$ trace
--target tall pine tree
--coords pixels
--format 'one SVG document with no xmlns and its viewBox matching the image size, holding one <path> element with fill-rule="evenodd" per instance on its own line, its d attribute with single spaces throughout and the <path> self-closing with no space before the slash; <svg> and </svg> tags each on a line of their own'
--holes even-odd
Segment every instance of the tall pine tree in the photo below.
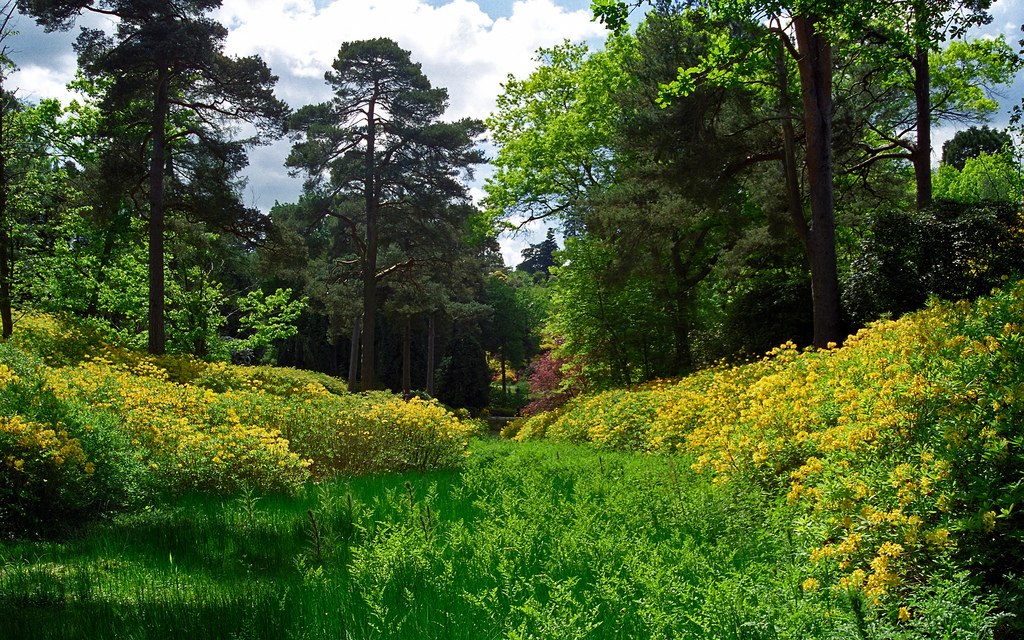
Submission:
<svg viewBox="0 0 1024 640">
<path fill-rule="evenodd" d="M 318 201 L 319 215 L 337 218 L 348 232 L 360 271 L 362 298 L 362 339 L 361 385 L 364 390 L 372 389 L 376 381 L 376 322 L 379 280 L 400 265 L 381 263 L 380 252 L 389 240 L 388 232 L 403 226 L 396 221 L 418 213 L 415 205 L 427 193 L 433 198 L 462 201 L 468 197 L 459 175 L 484 159 L 472 139 L 482 132 L 482 124 L 471 119 L 450 123 L 439 120 L 447 107 L 447 91 L 442 88 L 433 88 L 417 63 L 391 39 L 377 39 L 344 43 L 325 79 L 335 92 L 332 101 L 301 108 L 290 121 L 294 145 L 286 164 L 305 175 L 307 196 Z"/>
<path fill-rule="evenodd" d="M 144 112 L 147 133 L 146 170 L 149 217 L 149 353 L 163 354 L 166 345 L 164 303 L 165 293 L 164 270 L 165 189 L 169 166 L 173 167 L 173 148 L 178 140 L 201 146 L 228 166 L 238 166 L 238 154 L 245 143 L 228 139 L 228 129 L 240 122 L 252 123 L 260 135 L 278 133 L 288 108 L 272 95 L 276 79 L 262 60 L 256 56 L 233 58 L 222 53 L 227 30 L 206 14 L 222 5 L 220 0 L 18 0 L 19 10 L 32 16 L 49 31 L 67 29 L 83 11 L 116 17 L 118 23 L 113 37 L 101 31 L 83 29 L 76 44 L 83 71 L 89 76 L 111 78 L 102 105 L 105 118 L 113 120 L 126 111 Z"/>
</svg>

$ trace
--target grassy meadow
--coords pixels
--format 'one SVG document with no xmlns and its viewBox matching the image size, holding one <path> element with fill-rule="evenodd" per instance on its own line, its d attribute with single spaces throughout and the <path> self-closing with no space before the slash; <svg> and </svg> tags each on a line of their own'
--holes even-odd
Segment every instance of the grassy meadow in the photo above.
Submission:
<svg viewBox="0 0 1024 640">
<path fill-rule="evenodd" d="M 500 439 L 481 437 L 479 426 L 430 401 L 403 401 L 387 393 L 349 394 L 331 378 L 284 369 L 237 367 L 172 357 L 153 359 L 112 347 L 82 329 L 42 316 L 0 351 L 0 604 L 6 636 L 16 638 L 862 638 L 1017 638 L 1024 632 L 1020 509 L 1024 494 L 1024 337 L 1024 285 L 1018 282 L 973 303 L 936 304 L 921 312 L 871 325 L 840 347 L 805 351 L 785 344 L 759 360 L 713 367 L 687 378 L 582 396 L 558 410 L 511 423 Z"/>
<path fill-rule="evenodd" d="M 0 603 L 9 637 L 44 638 L 677 638 L 936 637 L 913 635 L 914 625 L 876 613 L 854 593 L 805 590 L 787 505 L 766 505 L 766 496 L 752 487 L 716 484 L 690 470 L 684 458 L 605 452 L 569 444 L 477 440 L 462 471 L 375 475 L 310 485 L 296 495 L 192 494 L 96 525 L 65 541 L 8 543 L 3 546 Z M 962 576 L 948 575 L 918 595 L 944 611 L 946 637 L 971 637 L 996 619 Z"/>
</svg>

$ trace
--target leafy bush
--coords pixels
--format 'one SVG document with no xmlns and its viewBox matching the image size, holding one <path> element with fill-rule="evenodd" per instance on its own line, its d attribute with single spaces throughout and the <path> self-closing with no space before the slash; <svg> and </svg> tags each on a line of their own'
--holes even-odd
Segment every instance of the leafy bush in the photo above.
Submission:
<svg viewBox="0 0 1024 640">
<path fill-rule="evenodd" d="M 564 404 L 571 398 L 580 393 L 580 379 L 582 372 L 578 366 L 561 357 L 550 349 L 537 356 L 531 364 L 528 384 L 531 395 L 534 399 L 521 410 L 524 415 L 532 415 L 553 410 Z"/>
<path fill-rule="evenodd" d="M 57 398 L 45 385 L 44 366 L 7 343 L 0 347 L 0 479 L 0 536 L 44 534 L 74 527 L 81 522 L 137 504 L 148 494 L 149 486 L 141 451 L 131 443 L 122 431 L 120 421 L 109 412 L 92 410 L 76 400 Z"/>
<path fill-rule="evenodd" d="M 27 353 L 36 354 L 49 366 L 65 366 L 77 364 L 83 360 L 86 355 L 95 355 L 107 347 L 102 337 L 101 332 L 83 324 L 76 323 L 65 317 L 28 312 L 18 317 L 12 340 L 12 344 Z"/>
<path fill-rule="evenodd" d="M 115 364 L 102 358 L 93 358 L 78 367 L 49 371 L 46 384 L 58 398 L 78 398 L 94 407 L 106 409 L 119 416 L 132 442 L 146 451 L 146 460 L 160 486 L 170 490 L 197 489 L 224 492 L 249 484 L 271 490 L 295 489 L 307 479 L 308 462 L 290 450 L 288 441 L 276 430 L 256 421 L 243 421 L 233 406 L 233 391 L 221 395 L 194 385 L 179 385 L 169 381 L 166 371 L 145 360 L 133 365 Z"/>
<path fill-rule="evenodd" d="M 46 353 L 46 363 L 8 343 L 0 347 L 0 465 L 5 473 L 0 479 L 4 536 L 39 531 L 59 522 L 70 524 L 134 504 L 156 487 L 163 491 L 196 490 L 223 493 L 249 487 L 267 491 L 294 491 L 312 477 L 379 471 L 422 470 L 459 465 L 465 457 L 468 438 L 479 429 L 474 423 L 462 421 L 436 403 L 415 398 L 407 403 L 389 393 L 349 394 L 340 381 L 320 374 L 296 370 L 208 363 L 186 356 L 153 357 L 102 343 L 97 334 L 49 316 L 33 316 L 17 330 L 18 344 Z"/>
<path fill-rule="evenodd" d="M 632 391 L 612 390 L 578 399 L 572 403 L 572 409 L 562 414 L 546 426 L 546 432 L 549 438 L 568 441 L 581 441 L 588 440 L 598 446 L 621 450 L 644 450 L 649 440 L 649 433 L 654 428 L 659 403 L 653 391 L 639 389 Z"/>
<path fill-rule="evenodd" d="M 1003 279 L 1024 272 L 1024 222 L 1017 204 L 993 202 L 968 204 L 938 200 L 931 209 L 923 212 L 886 211 L 876 214 L 871 221 L 870 235 L 862 244 L 851 266 L 844 290 L 844 302 L 854 321 L 862 324 L 888 314 L 894 317 L 922 308 L 931 294 L 947 300 L 977 297 L 1002 284 Z"/>
<path fill-rule="evenodd" d="M 468 438 L 476 433 L 477 428 L 471 423 L 461 421 L 433 400 L 426 401 L 414 396 L 408 402 L 386 392 L 335 397 L 322 392 L 312 392 L 301 398 L 293 397 L 284 406 L 291 426 L 284 429 L 294 449 L 313 460 L 313 470 L 317 475 L 352 474 L 379 471 L 423 470 L 456 466 L 465 458 Z"/>
</svg>

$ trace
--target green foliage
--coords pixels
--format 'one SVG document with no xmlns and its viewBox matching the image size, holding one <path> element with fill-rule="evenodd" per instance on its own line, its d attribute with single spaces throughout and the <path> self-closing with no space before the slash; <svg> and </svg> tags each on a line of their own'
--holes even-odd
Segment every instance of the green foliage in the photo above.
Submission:
<svg viewBox="0 0 1024 640">
<path fill-rule="evenodd" d="M 554 236 L 554 229 L 549 228 L 544 240 L 539 243 L 530 245 L 521 251 L 522 261 L 516 266 L 516 270 L 525 272 L 531 275 L 534 280 L 548 280 L 550 273 L 550 268 L 558 265 L 554 255 L 559 248 Z"/>
<path fill-rule="evenodd" d="M 221 330 L 227 320 L 219 309 L 225 300 L 222 285 L 215 280 L 211 272 L 201 267 L 192 266 L 171 274 L 167 289 L 168 306 L 167 319 L 168 348 L 173 353 L 188 353 L 201 358 L 220 355 L 216 353 Z"/>
<path fill-rule="evenodd" d="M 1024 59 L 1017 55 L 1003 36 L 993 38 L 980 38 L 969 40 L 953 40 L 944 47 L 929 54 L 929 60 L 933 117 L 932 124 L 940 125 L 945 117 L 951 120 L 983 120 L 998 110 L 998 103 L 992 96 L 995 88 L 1012 83 L 1024 63 Z"/>
<path fill-rule="evenodd" d="M 450 344 L 449 351 L 440 364 L 437 397 L 449 406 L 467 409 L 476 414 L 489 404 L 490 384 L 490 370 L 487 364 L 486 354 L 475 331 L 468 327 L 457 327 Z"/>
<path fill-rule="evenodd" d="M 548 329 L 565 342 L 559 345 L 559 352 L 579 361 L 583 368 L 583 376 L 594 385 L 627 384 L 648 379 L 665 370 L 665 361 L 672 356 L 662 346 L 671 342 L 665 317 L 666 312 L 651 277 L 620 278 L 613 268 L 614 254 L 608 246 L 599 241 L 585 237 L 570 239 L 561 255 L 564 265 L 554 270 L 556 276 L 550 286 L 552 294 Z"/>
<path fill-rule="evenodd" d="M 486 123 L 499 152 L 493 160 L 497 172 L 486 181 L 486 208 L 496 218 L 517 224 L 524 219 L 538 219 L 552 216 L 578 224 L 582 215 L 583 199 L 589 189 L 606 184 L 612 171 L 612 160 L 606 149 L 618 109 L 611 97 L 619 79 L 617 58 L 624 54 L 613 41 L 605 52 L 591 54 L 585 45 L 575 45 L 567 42 L 555 47 L 539 49 L 537 57 L 540 67 L 525 79 L 509 78 L 497 102 L 497 110 Z"/>
<path fill-rule="evenodd" d="M 502 360 L 500 364 L 502 368 L 509 367 L 517 369 L 523 366 L 526 360 L 536 349 L 534 332 L 538 323 L 531 321 L 531 309 L 526 306 L 530 296 L 519 293 L 523 286 L 518 286 L 505 275 L 500 273 L 489 276 L 485 283 L 486 304 L 491 308 L 491 314 L 485 323 L 483 336 L 486 349 Z"/>
<path fill-rule="evenodd" d="M 234 302 L 241 314 L 239 321 L 242 330 L 249 335 L 239 340 L 230 342 L 229 349 L 235 353 L 246 350 L 253 350 L 268 347 L 280 341 L 290 338 L 298 333 L 296 322 L 308 306 L 308 297 L 292 300 L 292 290 L 278 288 L 274 293 L 267 295 L 257 288 Z"/>
<path fill-rule="evenodd" d="M 983 153 L 994 155 L 1013 147 L 1012 137 L 1007 132 L 996 129 L 990 129 L 987 125 L 980 128 L 974 126 L 956 132 L 951 139 L 945 142 L 942 147 L 942 164 L 951 166 L 961 172 L 967 160 L 971 158 L 977 157 Z"/>
<path fill-rule="evenodd" d="M 216 638 L 283 637 L 309 638 L 374 637 L 459 640 L 486 637 L 529 638 L 793 638 L 840 640 L 861 636 L 913 640 L 936 637 L 989 639 L 1000 619 L 991 602 L 966 576 L 945 569 L 933 572 L 913 593 L 908 619 L 887 615 L 841 591 L 802 588 L 803 575 L 794 568 L 795 549 L 789 509 L 766 500 L 755 487 L 741 484 L 717 485 L 691 471 L 685 458 L 614 453 L 560 444 L 478 441 L 462 472 L 379 476 L 327 482 L 287 499 L 245 491 L 229 499 L 187 495 L 172 504 L 116 519 L 66 543 L 1 543 L 0 602 L 9 634 L 42 638 L 127 636 Z"/>
<path fill-rule="evenodd" d="M 887 314 L 896 317 L 922 307 L 929 296 L 935 295 L 948 300 L 984 295 L 1003 283 L 1004 279 L 1024 272 L 1024 238 L 1021 234 L 1023 221 L 1015 204 L 994 202 L 980 204 L 938 201 L 931 209 L 923 212 L 890 211 L 878 213 L 871 218 L 870 235 L 860 246 L 847 277 L 844 295 L 846 307 L 854 322 L 862 324 Z"/>
<path fill-rule="evenodd" d="M 1024 353 L 1020 327 L 1024 282 L 1017 282 L 976 301 L 939 304 L 896 321 L 876 323 L 850 337 L 842 348 L 799 352 L 792 344 L 782 345 L 758 363 L 712 368 L 681 380 L 578 398 L 551 416 L 534 416 L 520 425 L 519 440 L 543 436 L 640 451 L 683 450 L 698 456 L 695 468 L 713 474 L 719 482 L 751 483 L 793 506 L 799 570 L 807 573 L 804 589 L 857 593 L 857 628 L 874 620 L 912 616 L 941 608 L 914 604 L 917 596 L 942 599 L 963 586 L 963 577 L 952 577 L 939 589 L 928 576 L 956 576 L 965 569 L 1000 597 L 1000 606 L 1009 609 L 1021 594 L 1012 577 L 1024 570 L 1013 551 L 1023 526 L 1019 512 L 1024 451 L 1018 398 Z M 974 628 L 989 629 L 992 618 L 973 619 L 969 607 L 950 612 L 957 622 L 928 621 L 921 626 L 950 629 L 969 622 Z"/>
<path fill-rule="evenodd" d="M 935 175 L 934 184 L 936 198 L 966 204 L 976 204 L 1002 202 L 1019 204 L 1024 196 L 1024 177 L 1020 163 L 1014 156 L 1010 149 L 992 154 L 985 153 L 965 159 L 962 170 L 957 170 L 953 165 L 944 164 L 939 167 Z"/>
<path fill-rule="evenodd" d="M 769 269 L 765 274 L 750 274 L 739 282 L 732 297 L 725 305 L 725 314 L 717 333 L 708 336 L 709 340 L 716 339 L 720 341 L 720 355 L 727 357 L 731 355 L 749 356 L 766 352 L 776 345 L 789 341 L 802 345 L 811 344 L 813 337 L 811 287 L 805 275 L 799 271 L 786 275 Z"/>
</svg>

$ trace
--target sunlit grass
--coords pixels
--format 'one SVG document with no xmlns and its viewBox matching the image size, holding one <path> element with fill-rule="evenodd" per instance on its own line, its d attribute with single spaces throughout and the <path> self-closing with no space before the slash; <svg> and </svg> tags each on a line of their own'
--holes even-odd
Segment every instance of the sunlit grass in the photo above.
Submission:
<svg viewBox="0 0 1024 640">
<path fill-rule="evenodd" d="M 797 567 L 788 505 L 772 503 L 753 487 L 715 485 L 690 471 L 685 458 L 613 453 L 567 444 L 476 441 L 465 470 L 418 474 L 391 474 L 329 481 L 291 496 L 245 493 L 223 498 L 195 495 L 97 525 L 64 542 L 20 542 L 1 545 L 0 608 L 9 637 L 44 638 L 182 637 L 201 638 L 842 638 L 855 637 L 858 629 L 898 628 L 899 621 L 873 617 L 858 622 L 852 599 L 826 591 L 805 590 Z M 961 588 L 961 608 L 989 612 Z"/>
</svg>

